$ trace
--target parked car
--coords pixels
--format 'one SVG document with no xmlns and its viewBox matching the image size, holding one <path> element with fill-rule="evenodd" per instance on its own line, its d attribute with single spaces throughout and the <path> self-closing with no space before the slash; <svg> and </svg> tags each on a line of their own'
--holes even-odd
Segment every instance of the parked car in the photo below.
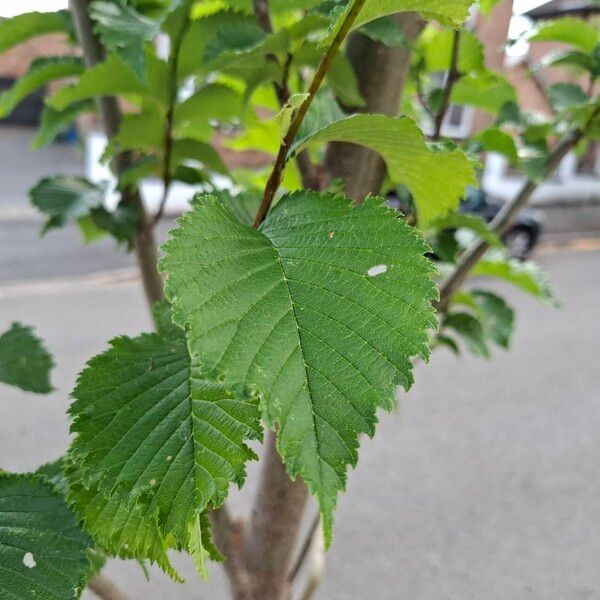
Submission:
<svg viewBox="0 0 600 600">
<path fill-rule="evenodd" d="M 535 246 L 541 233 L 543 220 L 538 211 L 525 209 L 521 211 L 504 234 L 502 238 L 511 257 L 525 260 L 529 255 Z M 489 223 L 502 208 L 502 204 L 490 201 L 483 190 L 474 188 L 469 188 L 465 199 L 460 203 L 459 212 L 478 215 Z"/>
<path fill-rule="evenodd" d="M 522 260 L 527 258 L 535 246 L 541 233 L 543 219 L 538 211 L 528 210 L 522 210 L 502 237 L 510 256 Z M 489 222 L 494 218 L 501 208 L 502 204 L 489 200 L 485 192 L 480 189 L 469 187 L 466 195 L 459 207 L 459 212 L 476 215 Z M 388 205 L 407 215 L 413 213 L 412 204 L 412 198 L 409 191 L 400 186 L 395 192 L 389 193 L 387 197 Z M 444 243 L 448 243 L 450 235 L 444 235 Z M 452 233 L 452 229 L 442 233 Z M 451 253 L 456 252 L 450 249 Z M 434 257 L 438 254 L 434 252 Z"/>
</svg>

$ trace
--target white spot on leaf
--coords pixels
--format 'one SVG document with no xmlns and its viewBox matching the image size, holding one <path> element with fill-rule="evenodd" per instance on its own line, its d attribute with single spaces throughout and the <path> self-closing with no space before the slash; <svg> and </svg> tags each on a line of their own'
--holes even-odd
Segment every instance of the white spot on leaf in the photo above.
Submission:
<svg viewBox="0 0 600 600">
<path fill-rule="evenodd" d="M 332 239 L 334 237 L 335 233 L 336 232 L 331 231 L 333 232 L 329 232 L 328 237 L 330 239 Z"/>
<path fill-rule="evenodd" d="M 149 482 L 151 486 L 157 485 L 156 484 L 156 479 L 151 479 Z"/>
<path fill-rule="evenodd" d="M 383 264 L 379 264 L 381 265 L 376 265 L 370 268 L 367 272 L 368 276 L 373 277 L 386 273 L 388 269 L 387 265 Z"/>
<path fill-rule="evenodd" d="M 23 564 L 30 569 L 35 567 L 37 563 L 36 562 L 31 552 L 26 552 L 24 556 L 23 557 Z"/>
</svg>

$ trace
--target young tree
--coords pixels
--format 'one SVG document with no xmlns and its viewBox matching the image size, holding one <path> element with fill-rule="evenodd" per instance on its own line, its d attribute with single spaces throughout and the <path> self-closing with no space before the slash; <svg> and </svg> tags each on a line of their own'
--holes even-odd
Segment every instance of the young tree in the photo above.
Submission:
<svg viewBox="0 0 600 600">
<path fill-rule="evenodd" d="M 538 185 L 570 151 L 598 135 L 598 43 L 596 27 L 570 18 L 539 26 L 531 39 L 563 41 L 570 48 L 545 62 L 545 68 L 576 68 L 588 77 L 588 91 L 573 83 L 558 83 L 548 90 L 554 116 L 541 123 L 520 112 L 510 84 L 485 67 L 481 43 L 461 27 L 467 18 L 471 0 L 93 0 L 72 0 L 69 12 L 26 14 L 0 22 L 0 52 L 41 33 L 64 32 L 82 55 L 39 59 L 12 89 L 0 96 L 0 111 L 7 115 L 29 92 L 58 78 L 73 80 L 47 98 L 35 146 L 45 145 L 83 112 L 97 112 L 109 142 L 105 153 L 116 179 L 117 208 L 106 208 L 107 186 L 63 175 L 43 179 L 31 191 L 31 201 L 47 218 L 45 231 L 76 221 L 87 242 L 106 234 L 136 254 L 156 329 L 135 338 L 115 337 L 107 351 L 91 359 L 75 384 L 70 412 L 74 441 L 64 457 L 29 474 L 0 475 L 0 589 L 6 598 L 74 598 L 87 586 L 105 599 L 125 596 L 100 574 L 106 556 L 156 563 L 175 580 L 181 579 L 169 561 L 169 549 L 188 551 L 203 577 L 207 560 L 223 560 L 235 599 L 283 600 L 298 589 L 297 575 L 321 526 L 326 546 L 331 542 L 337 494 L 345 488 L 347 465 L 356 465 L 361 435 L 374 435 L 377 409 L 393 410 L 396 386 L 411 387 L 413 361 L 429 357 L 430 348 L 443 344 L 458 352 L 457 335 L 471 352 L 488 357 L 490 343 L 508 348 L 514 314 L 503 298 L 485 289 L 462 288 L 470 275 L 498 276 L 547 301 L 552 299 L 545 280 L 534 265 L 511 260 L 502 249 L 501 235 Z M 477 184 L 478 153 L 498 151 L 527 174 L 523 188 L 489 224 L 456 211 L 467 187 Z M 0 381 L 39 393 L 48 392 L 52 359 L 30 328 L 16 324 L 0 338 Z M 450 103 L 474 105 L 496 114 L 496 123 L 460 145 L 444 138 L 442 125 Z M 159 262 L 154 232 L 176 181 L 203 188 L 171 233 Z M 231 484 L 244 485 L 247 461 L 258 458 L 247 443 L 263 443 L 257 494 L 248 523 L 232 517 L 225 502 Z M 274 156 L 272 167 L 229 171 L 217 149 L 224 144 L 236 150 L 255 149 Z M 163 191 L 158 212 L 149 215 L 139 184 L 150 175 L 161 179 Z M 309 492 L 316 497 L 321 513 L 305 542 L 298 537 Z M 408 199 L 406 215 L 393 211 L 379 195 L 394 190 Z M 217 189 L 214 174 L 228 175 L 233 192 Z M 158 55 L 156 38 L 168 39 L 168 58 Z M 309 577 L 301 598 L 309 598 L 319 577 Z M 473 233 L 466 247 L 458 229 Z"/>
</svg>

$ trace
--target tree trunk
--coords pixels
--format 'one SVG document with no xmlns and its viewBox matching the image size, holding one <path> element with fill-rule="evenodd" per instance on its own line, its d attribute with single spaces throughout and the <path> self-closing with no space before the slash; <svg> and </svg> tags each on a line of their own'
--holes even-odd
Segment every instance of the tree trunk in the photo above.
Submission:
<svg viewBox="0 0 600 600">
<path fill-rule="evenodd" d="M 391 48 L 376 42 L 361 34 L 353 34 L 349 41 L 346 53 L 356 72 L 359 83 L 359 88 L 367 104 L 359 110 L 366 113 L 379 113 L 394 117 L 398 114 L 400 99 L 409 69 L 412 50 L 412 46 L 424 27 L 424 21 L 415 13 L 403 13 L 391 17 L 404 33 L 408 45 L 398 48 Z M 356 200 L 361 200 L 370 193 L 375 195 L 379 192 L 385 173 L 385 164 L 379 155 L 372 150 L 352 144 L 339 142 L 330 144 L 326 155 L 325 166 L 330 177 L 342 179 L 345 194 Z"/>
</svg>

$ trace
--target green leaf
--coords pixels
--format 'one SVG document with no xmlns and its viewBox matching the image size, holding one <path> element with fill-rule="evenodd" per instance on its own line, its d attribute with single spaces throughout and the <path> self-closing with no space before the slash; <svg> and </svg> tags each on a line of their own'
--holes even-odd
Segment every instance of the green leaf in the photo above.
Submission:
<svg viewBox="0 0 600 600">
<path fill-rule="evenodd" d="M 66 223 L 88 215 L 92 209 L 102 206 L 105 194 L 105 189 L 82 178 L 59 175 L 42 179 L 29 193 L 31 201 L 43 214 L 47 215 L 48 219 L 43 228 L 43 233 L 55 228 L 63 227 Z"/>
<path fill-rule="evenodd" d="M 146 65 L 144 47 L 145 42 L 153 40 L 160 33 L 160 23 L 142 15 L 131 6 L 119 1 L 96 0 L 89 5 L 89 14 L 96 23 L 94 30 L 100 38 L 104 47 L 110 52 L 114 52 L 120 55 L 125 62 L 140 79 L 144 79 Z"/>
<path fill-rule="evenodd" d="M 224 375 L 227 381 L 256 390 L 267 425 L 278 431 L 278 449 L 292 478 L 300 475 L 317 497 L 324 519 L 325 538 L 329 544 L 337 492 L 345 488 L 347 464 L 356 465 L 359 433 L 374 434 L 376 407 L 393 408 L 395 384 L 408 388 L 413 381 L 411 356 L 428 357 L 428 330 L 437 324 L 430 302 L 437 294 L 431 279 L 433 265 L 423 256 L 428 248 L 411 227 L 397 218 L 397 213 L 385 206 L 382 199 L 370 198 L 355 208 L 346 197 L 304 191 L 284 197 L 257 230 L 240 223 L 229 209 L 212 196 L 198 196 L 165 246 L 161 269 L 168 273 L 166 292 L 174 307 L 174 321 L 186 328 L 192 364 L 201 365 L 208 377 Z"/>
<path fill-rule="evenodd" d="M 464 194 L 467 184 L 477 185 L 472 165 L 460 149 L 434 151 L 428 147 L 423 138 L 423 134 L 413 121 L 405 117 L 395 118 L 380 115 L 363 114 L 351 116 L 330 125 L 305 140 L 299 141 L 293 149 L 297 152 L 309 144 L 336 141 L 348 142 L 365 146 L 379 153 L 386 163 L 391 182 L 405 184 L 412 193 L 418 210 L 420 223 L 423 227 L 433 219 L 457 208 L 460 199 Z"/>
<path fill-rule="evenodd" d="M 483 327 L 479 319 L 471 314 L 464 312 L 455 312 L 447 315 L 443 322 L 443 329 L 451 329 L 456 332 L 465 343 L 466 347 L 472 354 L 485 358 L 489 358 L 489 351 L 486 342 Z"/>
<path fill-rule="evenodd" d="M 346 116 L 333 96 L 329 91 L 323 90 L 317 93 L 302 122 L 296 138 L 297 141 L 303 141 L 334 123 L 341 120 Z"/>
<path fill-rule="evenodd" d="M 27 74 L 22 77 L 7 91 L 0 95 L 0 118 L 7 117 L 22 100 L 39 88 L 54 80 L 78 75 L 84 70 L 83 62 L 80 58 L 72 56 L 62 56 L 58 57 L 46 57 L 34 59 Z"/>
<path fill-rule="evenodd" d="M 593 76 L 597 76 L 599 66 L 598 62 L 591 54 L 576 50 L 570 51 L 553 51 L 543 57 L 540 63 L 540 68 L 559 67 L 567 67 L 590 72 Z"/>
<path fill-rule="evenodd" d="M 257 400 L 228 390 L 223 383 L 210 382 L 202 377 L 199 368 L 191 365 L 183 331 L 165 325 L 165 317 L 157 316 L 160 332 L 132 338 L 122 337 L 112 340 L 111 349 L 91 360 L 80 376 L 73 394 L 75 400 L 69 411 L 73 418 L 72 431 L 77 434 L 70 451 L 70 457 L 79 469 L 82 485 L 89 489 L 95 489 L 115 501 L 131 503 L 142 507 L 146 520 L 155 520 L 162 537 L 168 544 L 197 553 L 198 515 L 210 504 L 219 506 L 227 495 L 230 482 L 241 485 L 245 478 L 245 462 L 256 457 L 243 440 L 261 438 Z"/>
<path fill-rule="evenodd" d="M 460 27 L 468 18 L 468 11 L 473 0 L 366 0 L 353 25 L 352 29 L 354 30 L 371 21 L 400 12 L 419 12 L 427 19 L 434 19 L 443 24 L 456 28 Z M 329 45 L 339 30 L 347 14 L 354 4 L 352 0 L 344 11 L 340 13 L 329 35 L 322 45 Z"/>
<path fill-rule="evenodd" d="M 48 393 L 53 390 L 50 381 L 50 372 L 53 366 L 53 359 L 39 338 L 35 336 L 31 327 L 24 326 L 18 323 L 13 323 L 10 329 L 0 335 L 0 381 L 36 393 Z"/>
<path fill-rule="evenodd" d="M 210 123 L 215 120 L 226 122 L 239 115 L 242 111 L 242 98 L 240 94 L 227 86 L 219 84 L 212 84 L 204 87 L 189 98 L 176 106 L 174 116 L 174 128 L 176 136 L 180 138 L 190 138 L 202 141 L 209 141 L 215 129 Z"/>
<path fill-rule="evenodd" d="M 358 82 L 355 71 L 347 57 L 342 54 L 338 54 L 333 60 L 332 64 L 327 74 L 327 81 L 342 103 L 348 106 L 364 106 L 365 102 L 358 88 Z M 323 54 L 322 50 L 317 43 L 305 42 L 294 54 L 292 62 L 292 66 L 300 67 L 304 65 L 308 66 L 312 68 L 317 68 Z"/>
<path fill-rule="evenodd" d="M 476 215 L 454 212 L 448 214 L 443 217 L 434 220 L 431 224 L 431 228 L 435 230 L 440 230 L 464 228 L 471 230 L 491 245 L 489 246 L 500 248 L 504 246 L 496 234 L 489 229 L 486 222 L 480 217 Z"/>
<path fill-rule="evenodd" d="M 212 36 L 206 46 L 203 58 L 204 63 L 207 64 L 219 58 L 224 54 L 231 55 L 237 55 L 245 53 L 258 47 L 267 37 L 264 31 L 253 21 L 234 21 L 220 26 Z"/>
<path fill-rule="evenodd" d="M 299 93 L 297 94 L 292 94 L 280 110 L 275 117 L 275 119 L 279 126 L 280 134 L 280 138 L 283 139 L 287 133 L 293 119 L 294 115 L 310 95 L 306 93 Z"/>
<path fill-rule="evenodd" d="M 99 96 L 122 94 L 136 94 L 141 95 L 148 91 L 146 87 L 120 57 L 110 54 L 106 61 L 84 71 L 76 84 L 62 88 L 47 100 L 47 104 L 56 110 L 63 110 L 73 103 L 95 98 Z"/>
<path fill-rule="evenodd" d="M 53 12 L 31 12 L 21 14 L 9 19 L 0 19 L 0 53 L 4 52 L 10 48 L 33 37 L 50 33 L 64 32 L 72 35 L 73 28 L 69 11 L 64 10 Z"/>
<path fill-rule="evenodd" d="M 490 14 L 494 7 L 498 4 L 500 0 L 480 0 L 479 5 L 481 12 L 486 16 Z"/>
<path fill-rule="evenodd" d="M 573 17 L 565 17 L 554 20 L 541 24 L 534 30 L 533 35 L 528 36 L 530 41 L 538 41 L 559 42 L 571 45 L 587 53 L 591 52 L 599 41 L 598 30 L 595 24 Z"/>
<path fill-rule="evenodd" d="M 91 112 L 95 110 L 95 105 L 93 100 L 85 100 L 73 104 L 69 106 L 62 111 L 58 111 L 48 106 L 45 106 L 42 113 L 40 123 L 37 134 L 31 144 L 31 148 L 35 150 L 39 149 L 53 142 L 57 136 L 67 129 L 80 114 L 84 112 Z"/>
<path fill-rule="evenodd" d="M 24 600 L 68 600 L 78 598 L 92 571 L 88 555 L 91 544 L 90 540 L 79 528 L 74 516 L 68 508 L 61 494 L 44 478 L 30 474 L 18 475 L 0 473 L 0 597 Z"/>
<path fill-rule="evenodd" d="M 489 276 L 499 278 L 504 280 L 532 295 L 538 299 L 551 305 L 557 305 L 548 283 L 546 274 L 534 263 L 530 261 L 519 261 L 515 259 L 508 259 L 500 253 L 495 255 L 493 254 L 479 261 L 471 272 L 471 276 Z"/>
<path fill-rule="evenodd" d="M 445 71 L 449 69 L 451 61 L 452 49 L 454 41 L 454 32 L 448 29 L 443 30 L 428 28 L 418 41 L 418 47 L 424 58 L 426 71 L 431 72 Z M 463 74 L 481 71 L 484 67 L 484 57 L 483 46 L 474 33 L 464 29 L 461 33 L 459 46 L 458 69 Z"/>
<path fill-rule="evenodd" d="M 228 170 L 216 150 L 209 144 L 193 139 L 176 140 L 173 145 L 172 156 L 173 163 L 172 166 L 173 170 L 179 165 L 191 161 L 194 163 L 199 163 L 203 166 L 217 173 L 228 174 Z"/>
<path fill-rule="evenodd" d="M 213 193 L 220 203 L 228 207 L 239 222 L 249 226 L 253 224 L 256 213 L 257 214 L 262 198 L 262 193 L 246 190 L 234 196 L 227 191 L 221 191 Z"/>
<path fill-rule="evenodd" d="M 491 127 L 482 131 L 475 136 L 475 140 L 479 141 L 482 145 L 485 151 L 498 153 L 504 155 L 508 160 L 510 164 L 514 164 L 518 163 L 518 157 L 517 148 L 514 139 L 507 133 L 496 127 Z"/>
<path fill-rule="evenodd" d="M 453 87 L 451 97 L 452 103 L 460 105 L 468 105 L 476 107 L 496 115 L 502 106 L 510 102 L 516 102 L 516 94 L 513 87 L 506 78 L 490 71 L 485 70 L 481 72 L 463 76 L 457 81 Z"/>
<path fill-rule="evenodd" d="M 100 492 L 97 487 L 87 487 L 83 485 L 79 469 L 74 465 L 69 465 L 67 460 L 68 496 L 68 503 L 81 521 L 83 529 L 106 555 L 126 559 L 148 560 L 151 564 L 155 563 L 173 579 L 177 581 L 183 581 L 171 564 L 167 553 L 170 547 L 176 548 L 175 540 L 171 538 L 165 540 L 156 518 L 147 518 L 144 506 L 108 497 Z"/>
<path fill-rule="evenodd" d="M 556 83 L 548 88 L 547 94 L 551 105 L 555 111 L 559 112 L 588 102 L 588 97 L 579 85 L 570 83 Z"/>
<path fill-rule="evenodd" d="M 503 298 L 496 294 L 486 290 L 471 290 L 470 292 L 474 299 L 480 315 L 483 325 L 485 336 L 496 344 L 505 349 L 509 348 L 511 338 L 514 326 L 514 311 L 506 302 Z"/>
<path fill-rule="evenodd" d="M 163 111 L 154 103 L 145 103 L 140 113 L 128 113 L 123 116 L 118 132 L 110 142 L 104 154 L 104 159 L 127 150 L 133 150 L 147 152 L 161 152 L 165 138 L 165 117 Z"/>
<path fill-rule="evenodd" d="M 370 22 L 364 25 L 360 28 L 360 32 L 375 41 L 383 44 L 389 47 L 408 47 L 408 42 L 401 28 L 391 19 L 387 17 L 384 17 Z"/>
</svg>

